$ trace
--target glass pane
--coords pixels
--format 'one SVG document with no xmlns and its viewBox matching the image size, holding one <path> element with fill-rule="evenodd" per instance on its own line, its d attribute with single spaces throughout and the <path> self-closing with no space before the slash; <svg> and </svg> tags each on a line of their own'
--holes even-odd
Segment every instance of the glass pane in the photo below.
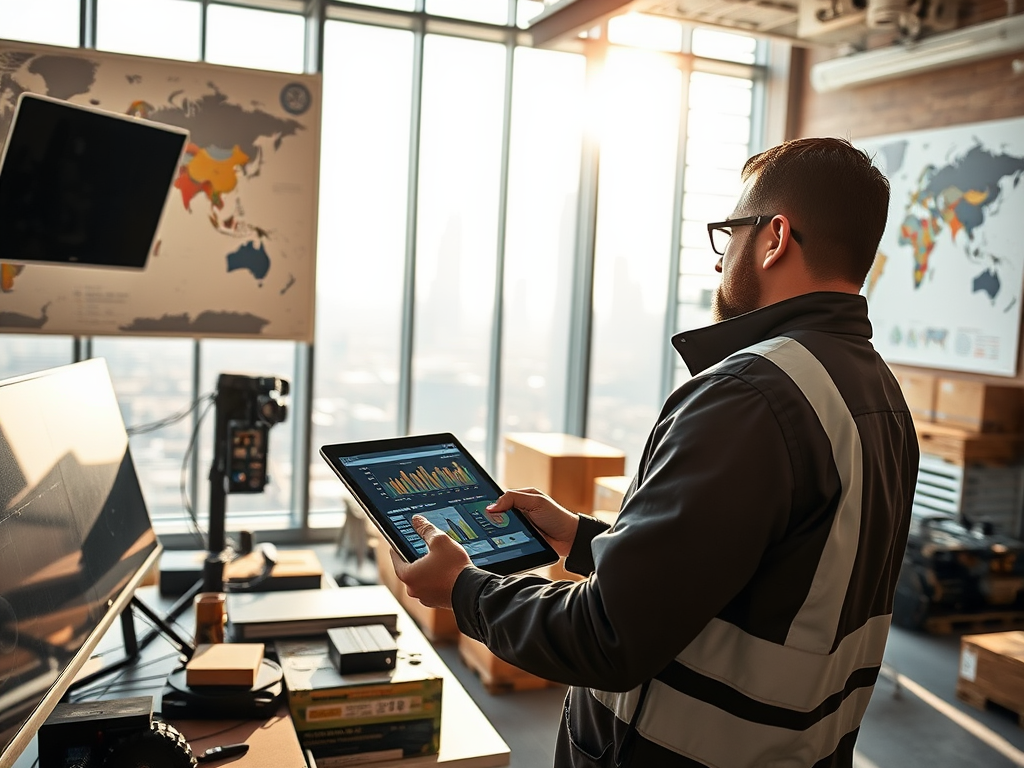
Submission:
<svg viewBox="0 0 1024 768">
<path fill-rule="evenodd" d="M 501 431 L 558 432 L 564 428 L 570 306 L 584 106 L 585 60 L 581 56 L 519 47 L 515 57 L 504 283 L 501 406 Z"/>
<path fill-rule="evenodd" d="M 755 60 L 756 44 L 756 39 L 747 35 L 737 34 L 708 28 L 698 27 L 693 30 L 691 49 L 695 55 L 704 57 L 721 59 L 743 63 L 753 64 Z"/>
<path fill-rule="evenodd" d="M 680 22 L 667 18 L 637 13 L 630 13 L 611 18 L 608 23 L 608 39 L 610 43 L 647 49 L 674 52 L 681 51 L 683 46 L 683 28 Z"/>
<path fill-rule="evenodd" d="M 5 39 L 74 47 L 79 44 L 80 24 L 79 8 L 81 0 L 33 0 L 29 3 L 24 0 L 0 0 L 0 17 L 3 21 L 0 36 Z"/>
<path fill-rule="evenodd" d="M 749 117 L 710 112 L 702 113 L 691 111 L 688 123 L 688 132 L 691 137 L 703 139 L 715 139 L 729 143 L 744 143 L 749 142 L 751 127 L 751 122 Z"/>
<path fill-rule="evenodd" d="M 716 140 L 712 137 L 707 139 L 691 138 L 687 140 L 687 167 L 707 167 L 737 169 L 741 169 L 749 155 L 749 147 L 747 141 L 731 144 Z"/>
<path fill-rule="evenodd" d="M 315 453 L 322 444 L 395 436 L 397 429 L 398 392 L 405 251 L 413 50 L 413 33 L 332 21 L 326 24 L 324 55 L 324 109 L 321 163 L 317 274 L 317 299 L 310 500 L 311 511 L 339 509 L 343 488 L 329 467 Z"/>
<path fill-rule="evenodd" d="M 228 495 L 226 531 L 230 534 L 241 530 L 284 528 L 294 526 L 291 514 L 294 415 L 289 412 L 285 421 L 270 427 L 267 448 L 267 474 L 269 481 L 262 493 L 233 493 Z M 215 393 L 220 373 L 228 373 L 254 377 L 277 377 L 288 381 L 290 387 L 294 389 L 295 342 L 282 341 L 203 340 L 200 346 L 200 394 Z M 208 520 L 210 499 L 208 475 L 213 461 L 215 441 L 215 430 L 216 410 L 211 408 L 201 428 L 198 447 L 200 478 L 198 500 L 201 519 Z"/>
<path fill-rule="evenodd" d="M 105 358 L 130 438 L 131 450 L 149 512 L 158 533 L 197 531 L 187 512 L 181 485 L 189 486 L 190 470 L 185 464 L 194 426 L 193 418 L 204 410 L 203 404 L 197 404 L 198 413 L 188 413 L 193 401 L 191 386 L 193 341 L 185 339 L 137 339 L 96 337 L 93 342 L 93 356 Z M 187 413 L 180 421 L 155 428 L 159 422 L 180 413 Z M 202 541 L 197 538 L 195 548 L 203 548 Z M 189 501 L 195 510 L 195 498 Z"/>
<path fill-rule="evenodd" d="M 748 79 L 693 72 L 690 81 L 690 97 L 688 119 L 689 137 L 687 141 L 683 207 L 682 237 L 676 330 L 700 327 L 711 323 L 711 297 L 721 278 L 714 270 L 718 258 L 711 249 L 706 228 L 707 222 L 723 220 L 732 213 L 742 188 L 740 174 L 749 154 L 753 83 Z M 688 377 L 684 370 L 677 377 Z"/>
<path fill-rule="evenodd" d="M 691 110 L 705 110 L 725 114 L 748 116 L 752 113 L 751 94 L 753 85 L 750 79 L 696 72 L 690 76 L 689 106 Z"/>
<path fill-rule="evenodd" d="M 508 23 L 510 5 L 509 0 L 426 0 L 425 10 L 430 14 L 449 17 L 504 25 Z"/>
<path fill-rule="evenodd" d="M 304 71 L 305 31 L 305 19 L 298 15 L 220 5 L 210 5 L 207 12 L 206 45 L 206 61 L 211 63 L 268 70 L 300 73 Z"/>
<path fill-rule="evenodd" d="M 414 376 L 412 423 L 414 432 L 451 431 L 481 460 L 485 461 L 487 391 L 495 277 L 505 50 L 503 45 L 430 35 L 425 42 L 417 250 Z"/>
<path fill-rule="evenodd" d="M 73 359 L 73 344 L 71 338 L 66 336 L 46 336 L 31 334 L 2 334 L 0 338 L 0 380 L 35 372 L 71 363 Z"/>
<path fill-rule="evenodd" d="M 626 451 L 628 472 L 638 459 L 649 429 L 661 404 L 661 368 L 666 349 L 665 321 L 682 86 L 682 75 L 670 59 L 656 54 L 619 50 L 609 52 L 599 102 L 601 145 L 600 187 L 595 250 L 593 351 L 587 436 Z"/>
<path fill-rule="evenodd" d="M 201 6 L 192 0 L 97 0 L 97 49 L 145 56 L 186 60 L 200 60 Z"/>
</svg>

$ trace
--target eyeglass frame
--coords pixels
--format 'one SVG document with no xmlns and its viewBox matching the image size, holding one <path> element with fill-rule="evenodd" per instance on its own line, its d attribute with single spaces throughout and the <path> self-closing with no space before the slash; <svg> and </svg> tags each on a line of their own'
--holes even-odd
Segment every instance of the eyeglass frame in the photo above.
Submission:
<svg viewBox="0 0 1024 768">
<path fill-rule="evenodd" d="M 714 231 L 741 226 L 752 226 L 757 227 L 773 218 L 776 214 L 769 215 L 760 215 L 744 217 L 724 221 L 708 223 L 707 228 L 713 251 L 716 255 L 725 256 L 724 251 L 719 251 L 716 246 L 714 238 Z M 791 228 L 790 233 L 793 238 L 798 244 L 802 244 L 802 237 L 796 230 Z M 732 232 L 728 235 L 731 239 Z"/>
</svg>

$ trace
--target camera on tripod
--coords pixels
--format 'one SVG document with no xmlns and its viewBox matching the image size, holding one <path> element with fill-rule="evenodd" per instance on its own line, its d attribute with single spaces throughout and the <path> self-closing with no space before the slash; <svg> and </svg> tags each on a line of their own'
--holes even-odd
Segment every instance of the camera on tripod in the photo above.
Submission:
<svg viewBox="0 0 1024 768">
<path fill-rule="evenodd" d="M 226 483 L 226 493 L 261 493 L 267 484 L 267 453 L 268 431 L 273 425 L 285 421 L 288 409 L 283 399 L 289 392 L 288 381 L 270 376 L 251 376 L 223 373 L 218 378 L 216 399 L 217 415 L 216 420 L 217 438 L 215 448 L 215 467 L 222 468 Z"/>
</svg>

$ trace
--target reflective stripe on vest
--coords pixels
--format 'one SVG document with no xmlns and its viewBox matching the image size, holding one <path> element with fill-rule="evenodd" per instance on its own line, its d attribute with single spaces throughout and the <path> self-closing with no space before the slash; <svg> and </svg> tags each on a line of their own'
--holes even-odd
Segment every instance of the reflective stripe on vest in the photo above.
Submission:
<svg viewBox="0 0 1024 768">
<path fill-rule="evenodd" d="M 833 522 L 808 593 L 792 623 L 783 646 L 755 637 L 730 623 L 714 618 L 675 660 L 703 676 L 724 683 L 753 702 L 788 711 L 799 721 L 806 716 L 807 726 L 794 729 L 743 718 L 681 692 L 659 680 L 652 681 L 637 727 L 643 738 L 710 766 L 807 766 L 832 753 L 843 736 L 859 727 L 872 690 L 871 686 L 855 687 L 847 695 L 843 689 L 856 671 L 880 665 L 891 617 L 875 616 L 831 651 L 856 557 L 862 510 L 862 449 L 858 430 L 849 409 L 827 371 L 805 347 L 789 337 L 778 337 L 742 350 L 735 354 L 757 354 L 777 366 L 791 378 L 809 402 L 829 438 L 842 489 Z M 629 722 L 638 703 L 638 689 L 624 693 L 590 692 L 624 722 Z M 697 375 L 713 373 L 731 358 Z M 832 706 L 822 706 L 832 696 Z"/>
</svg>

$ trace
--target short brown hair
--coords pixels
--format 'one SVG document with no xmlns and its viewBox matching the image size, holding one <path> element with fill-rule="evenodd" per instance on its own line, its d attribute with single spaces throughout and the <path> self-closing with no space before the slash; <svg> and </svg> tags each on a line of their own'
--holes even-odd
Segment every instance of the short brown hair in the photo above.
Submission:
<svg viewBox="0 0 1024 768">
<path fill-rule="evenodd" d="M 840 277 L 862 285 L 874 259 L 887 220 L 890 192 L 889 182 L 864 151 L 853 146 L 848 140 L 836 138 L 805 138 L 785 142 L 752 157 L 745 164 L 742 173 L 743 181 L 755 176 L 747 198 L 754 214 L 784 214 L 791 218 L 792 227 L 799 232 L 809 271 L 818 278 L 827 279 Z"/>
</svg>

